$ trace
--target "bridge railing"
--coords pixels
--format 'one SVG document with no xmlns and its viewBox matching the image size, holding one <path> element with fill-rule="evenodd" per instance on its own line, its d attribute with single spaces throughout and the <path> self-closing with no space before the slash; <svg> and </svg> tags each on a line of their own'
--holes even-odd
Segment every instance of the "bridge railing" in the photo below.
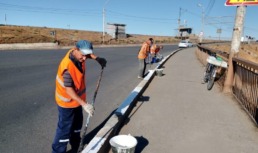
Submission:
<svg viewBox="0 0 258 153">
<path fill-rule="evenodd" d="M 236 58 L 233 58 L 234 78 L 232 89 L 232 93 L 237 100 L 248 114 L 257 126 L 258 124 L 258 64 L 239 58 L 234 57 Z M 206 65 L 206 60 L 208 56 L 215 53 L 215 54 L 220 57 L 224 59 L 222 60 L 228 61 L 229 54 L 221 51 L 210 48 L 205 46 L 197 45 L 196 55 L 202 64 Z M 226 73 L 223 73 L 217 82 L 221 88 L 222 89 L 223 88 L 226 75 Z"/>
</svg>

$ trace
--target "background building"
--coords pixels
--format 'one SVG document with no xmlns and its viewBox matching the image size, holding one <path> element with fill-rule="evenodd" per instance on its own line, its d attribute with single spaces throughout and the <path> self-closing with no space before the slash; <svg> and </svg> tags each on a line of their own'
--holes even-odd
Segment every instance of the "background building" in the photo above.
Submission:
<svg viewBox="0 0 258 153">
<path fill-rule="evenodd" d="M 189 39 L 190 35 L 192 32 L 192 28 L 182 27 L 181 26 L 178 30 L 178 34 L 177 34 L 176 38 L 183 39 Z"/>
<path fill-rule="evenodd" d="M 125 29 L 126 25 L 124 24 L 111 23 L 107 23 L 107 27 L 106 25 L 107 29 L 106 27 L 107 34 L 111 35 L 113 39 L 117 39 L 126 38 L 126 34 L 125 31 L 126 31 Z"/>
</svg>

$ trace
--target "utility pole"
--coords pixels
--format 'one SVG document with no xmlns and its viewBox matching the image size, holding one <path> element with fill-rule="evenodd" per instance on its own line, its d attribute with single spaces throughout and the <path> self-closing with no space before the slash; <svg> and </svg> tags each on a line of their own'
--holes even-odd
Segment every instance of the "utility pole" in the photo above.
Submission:
<svg viewBox="0 0 258 153">
<path fill-rule="evenodd" d="M 179 12 L 178 25 L 178 34 L 181 38 L 180 28 L 180 24 L 181 12 L 181 8 L 179 8 Z"/>
<path fill-rule="evenodd" d="M 199 37 L 199 42 L 202 43 L 202 41 L 204 33 L 204 9 L 203 5 L 199 3 L 198 5 L 201 9 L 202 10 L 201 15 L 201 31 L 199 35 L 200 39 Z"/>
<path fill-rule="evenodd" d="M 218 30 L 219 37 L 219 41 L 220 41 L 220 37 L 222 32 L 222 29 L 220 27 Z"/>
<path fill-rule="evenodd" d="M 104 3 L 102 12 L 103 18 L 103 27 L 102 40 L 103 45 L 105 41 L 105 6 L 108 4 L 109 0 L 105 0 L 107 1 Z"/>
<path fill-rule="evenodd" d="M 180 26 L 181 22 L 181 19 L 182 11 L 185 11 L 183 13 L 187 11 L 188 10 L 185 10 L 181 8 L 179 8 L 179 12 L 178 25 L 178 34 L 182 40 L 182 36 L 180 30 L 181 24 Z"/>
<path fill-rule="evenodd" d="M 234 75 L 232 58 L 239 52 L 240 42 L 241 44 L 241 38 L 243 30 L 244 22 L 246 11 L 246 6 L 242 5 L 238 6 L 237 7 L 237 12 L 235 19 L 235 25 L 233 29 L 233 33 L 231 45 L 231 48 L 228 61 L 228 66 L 229 64 L 227 71 L 226 79 L 225 79 L 223 91 L 224 93 L 228 93 L 232 92 L 233 79 Z"/>
<path fill-rule="evenodd" d="M 178 24 L 178 28 L 180 28 L 180 24 L 181 12 L 181 10 L 183 9 L 179 8 L 179 13 Z"/>
<path fill-rule="evenodd" d="M 102 11 L 103 19 L 103 29 L 102 38 L 102 42 L 104 45 L 105 37 L 105 11 L 104 6 Z"/>
<path fill-rule="evenodd" d="M 5 13 L 5 25 L 7 25 L 7 17 Z"/>
</svg>

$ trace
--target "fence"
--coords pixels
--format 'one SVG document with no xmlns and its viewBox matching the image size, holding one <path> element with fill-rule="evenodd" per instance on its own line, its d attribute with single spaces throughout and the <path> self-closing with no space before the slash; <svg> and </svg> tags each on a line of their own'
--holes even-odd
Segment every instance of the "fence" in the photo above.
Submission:
<svg viewBox="0 0 258 153">
<path fill-rule="evenodd" d="M 233 58 L 234 78 L 234 80 L 232 88 L 232 93 L 237 100 L 255 123 L 257 126 L 258 124 L 258 112 L 257 108 L 258 104 L 258 64 L 239 58 Z M 207 57 L 212 54 L 215 54 L 220 57 L 224 59 L 222 60 L 228 61 L 229 54 L 221 51 L 206 47 L 199 45 L 197 45 L 196 55 L 201 62 L 201 63 L 205 65 L 207 63 L 206 60 Z M 217 82 L 222 89 L 224 84 L 226 73 L 223 73 Z"/>
</svg>

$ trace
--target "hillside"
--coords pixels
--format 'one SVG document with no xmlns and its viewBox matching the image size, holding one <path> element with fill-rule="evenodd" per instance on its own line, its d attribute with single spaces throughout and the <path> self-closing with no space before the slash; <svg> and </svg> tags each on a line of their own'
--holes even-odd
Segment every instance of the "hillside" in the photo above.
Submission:
<svg viewBox="0 0 258 153">
<path fill-rule="evenodd" d="M 79 30 L 62 29 L 42 27 L 17 26 L 9 26 L 1 25 L 0 28 L 0 44 L 21 43 L 27 43 L 50 42 L 54 42 L 58 41 L 60 45 L 65 46 L 75 45 L 74 44 L 74 42 L 81 39 L 85 39 L 90 41 L 94 44 L 102 44 L 102 32 L 87 31 Z M 105 43 L 108 44 L 124 44 L 124 43 L 128 44 L 141 43 L 148 39 L 149 37 L 153 37 L 157 44 L 158 43 L 173 43 L 178 42 L 178 40 L 173 38 L 174 37 L 166 36 L 159 36 L 143 35 L 127 34 L 128 38 L 116 40 L 113 40 L 110 36 L 106 34 L 105 39 Z M 55 32 L 55 35 L 53 35 L 53 32 Z"/>
<path fill-rule="evenodd" d="M 77 40 L 84 39 L 91 41 L 95 45 L 102 44 L 102 32 L 86 31 L 81 30 L 63 29 L 52 28 L 44 27 L 40 27 L 20 26 L 0 25 L 0 44 L 23 43 L 28 43 L 51 42 L 59 42 L 59 46 L 69 46 L 74 45 Z M 115 40 L 110 36 L 106 34 L 105 39 L 105 44 L 140 44 L 146 40 L 150 37 L 154 38 L 156 43 L 177 43 L 180 41 L 170 36 L 157 36 L 145 35 L 127 34 L 128 38 Z M 238 56 L 253 62 L 258 63 L 258 43 L 253 43 L 251 44 L 241 44 L 240 49 Z M 225 52 L 229 53 L 230 49 L 230 43 L 225 43 L 223 44 L 210 44 L 209 47 Z M 198 40 L 192 36 L 191 41 L 198 44 Z M 56 35 L 51 35 L 54 31 Z"/>
<path fill-rule="evenodd" d="M 240 46 L 238 54 L 236 56 L 247 60 L 258 64 L 258 43 L 253 42 L 253 43 L 250 44 L 242 43 Z M 214 49 L 228 53 L 230 53 L 231 48 L 231 44 L 229 43 L 226 43 L 222 44 L 217 44 L 209 45 L 209 47 Z"/>
</svg>

